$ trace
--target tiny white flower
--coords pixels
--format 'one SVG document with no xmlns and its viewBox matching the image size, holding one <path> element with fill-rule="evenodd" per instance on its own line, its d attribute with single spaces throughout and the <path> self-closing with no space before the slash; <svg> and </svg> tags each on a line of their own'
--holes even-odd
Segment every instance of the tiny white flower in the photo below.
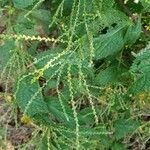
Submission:
<svg viewBox="0 0 150 150">
<path fill-rule="evenodd" d="M 128 1 L 129 0 L 124 0 L 124 4 L 126 4 Z"/>
<path fill-rule="evenodd" d="M 135 2 L 136 4 L 139 3 L 139 0 L 134 0 L 134 4 Z"/>
</svg>

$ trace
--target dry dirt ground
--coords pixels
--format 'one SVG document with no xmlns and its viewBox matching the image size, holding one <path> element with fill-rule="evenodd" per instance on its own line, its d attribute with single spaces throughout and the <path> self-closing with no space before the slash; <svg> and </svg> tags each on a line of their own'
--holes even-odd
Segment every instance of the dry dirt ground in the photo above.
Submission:
<svg viewBox="0 0 150 150">
<path fill-rule="evenodd" d="M 0 93 L 0 150 L 17 150 L 19 145 L 23 144 L 29 141 L 31 137 L 33 128 L 29 126 L 25 125 L 20 122 L 20 118 L 18 116 L 20 116 L 20 114 L 17 115 L 17 118 L 15 122 L 15 116 L 13 112 L 13 109 L 9 103 L 4 100 L 3 95 L 2 97 Z M 2 92 L 1 90 L 0 92 Z M 17 122 L 17 125 L 16 123 Z"/>
</svg>

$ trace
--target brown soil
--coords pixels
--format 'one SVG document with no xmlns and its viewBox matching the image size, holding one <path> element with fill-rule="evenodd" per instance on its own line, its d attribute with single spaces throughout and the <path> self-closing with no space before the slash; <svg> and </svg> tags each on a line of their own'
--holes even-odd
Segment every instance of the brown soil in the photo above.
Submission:
<svg viewBox="0 0 150 150">
<path fill-rule="evenodd" d="M 0 150 L 17 150 L 16 146 L 17 147 L 18 146 L 26 143 L 31 139 L 33 128 L 29 126 L 23 124 L 18 121 L 18 127 L 16 127 L 16 123 L 15 123 L 13 115 L 11 114 L 12 110 L 10 105 L 0 96 Z"/>
</svg>

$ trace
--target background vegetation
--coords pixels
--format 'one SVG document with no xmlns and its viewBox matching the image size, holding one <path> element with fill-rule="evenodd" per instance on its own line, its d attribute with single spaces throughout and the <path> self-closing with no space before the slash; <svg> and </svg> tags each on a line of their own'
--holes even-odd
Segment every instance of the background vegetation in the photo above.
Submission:
<svg viewBox="0 0 150 150">
<path fill-rule="evenodd" d="M 0 75 L 0 98 L 5 100 L 5 102 L 1 100 L 1 124 L 0 126 L 1 144 L 2 149 L 18 149 L 65 150 L 132 150 L 146 150 L 150 149 L 150 49 L 150 1 L 148 0 L 81 0 L 0 0 Z M 12 136 L 19 136 L 20 142 L 17 137 L 16 142 L 12 142 Z M 18 131 L 18 128 L 21 133 L 12 132 L 12 128 Z M 22 127 L 24 132 L 22 134 Z"/>
</svg>

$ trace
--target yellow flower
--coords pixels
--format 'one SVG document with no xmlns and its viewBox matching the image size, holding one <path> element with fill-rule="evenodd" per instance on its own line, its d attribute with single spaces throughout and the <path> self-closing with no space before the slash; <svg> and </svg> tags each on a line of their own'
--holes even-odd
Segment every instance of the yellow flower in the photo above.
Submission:
<svg viewBox="0 0 150 150">
<path fill-rule="evenodd" d="M 139 132 L 142 133 L 144 133 L 143 127 L 141 125 L 139 128 Z"/>
<path fill-rule="evenodd" d="M 145 26 L 145 29 L 148 31 L 150 31 L 150 24 L 149 26 Z"/>
<path fill-rule="evenodd" d="M 129 46 L 127 45 L 125 45 L 126 50 Z"/>
<path fill-rule="evenodd" d="M 139 100 L 144 101 L 146 97 L 146 94 L 144 93 L 140 93 L 138 96 Z"/>
<path fill-rule="evenodd" d="M 101 104 L 107 104 L 107 96 L 105 95 L 103 95 L 98 98 L 99 99 L 98 103 Z"/>
<path fill-rule="evenodd" d="M 113 88 L 112 90 L 111 86 L 107 86 L 109 87 L 106 87 L 106 93 L 109 94 L 113 92 Z"/>
<path fill-rule="evenodd" d="M 5 100 L 8 102 L 12 102 L 12 97 L 10 95 L 6 95 L 8 96 L 5 96 Z"/>
<path fill-rule="evenodd" d="M 21 122 L 25 124 L 31 124 L 32 121 L 30 117 L 25 115 L 21 118 Z"/>
<path fill-rule="evenodd" d="M 141 93 L 137 96 L 140 101 L 145 105 L 145 101 L 147 98 L 147 93 Z"/>
</svg>

